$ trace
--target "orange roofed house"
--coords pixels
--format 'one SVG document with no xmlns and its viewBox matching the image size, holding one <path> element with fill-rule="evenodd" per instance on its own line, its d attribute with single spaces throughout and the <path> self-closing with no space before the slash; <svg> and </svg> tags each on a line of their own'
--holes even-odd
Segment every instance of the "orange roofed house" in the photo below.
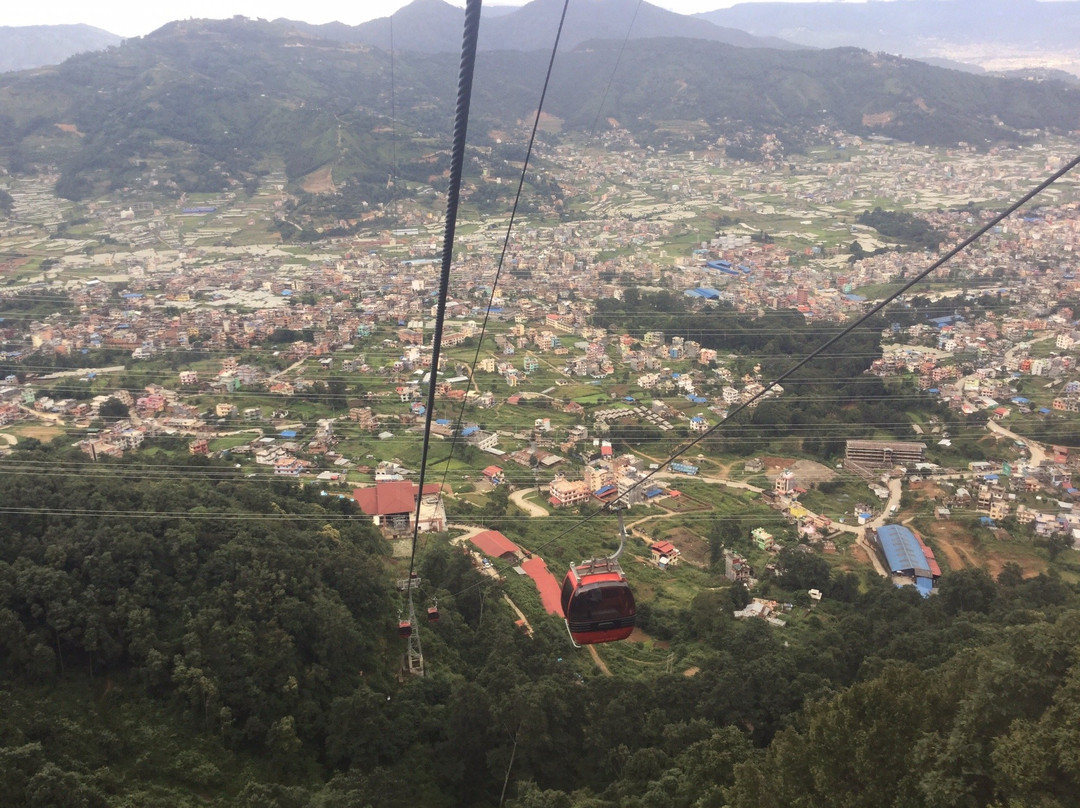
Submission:
<svg viewBox="0 0 1080 808">
<path fill-rule="evenodd" d="M 418 486 L 410 481 L 379 482 L 374 486 L 354 489 L 354 499 L 364 513 L 372 517 L 374 523 L 386 532 L 396 535 L 409 533 L 413 530 Z M 440 484 L 435 483 L 426 485 L 420 511 L 420 532 L 446 530 L 446 515 L 440 494 Z"/>
</svg>

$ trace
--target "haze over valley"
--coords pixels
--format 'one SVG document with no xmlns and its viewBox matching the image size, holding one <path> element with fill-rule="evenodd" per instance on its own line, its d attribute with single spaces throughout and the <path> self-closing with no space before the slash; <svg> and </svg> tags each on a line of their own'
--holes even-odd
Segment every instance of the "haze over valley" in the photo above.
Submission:
<svg viewBox="0 0 1080 808">
<path fill-rule="evenodd" d="M 283 19 L 179 20 L 127 40 L 73 41 L 71 55 L 0 73 L 0 695 L 0 801 L 5 806 L 667 806 L 1071 806 L 1080 787 L 1075 734 L 1080 567 L 1080 200 L 1080 93 L 1071 77 L 1073 3 L 751 3 L 692 17 L 633 2 L 572 3 L 558 52 L 551 51 L 563 4 L 546 0 L 483 13 L 459 187 L 452 188 L 463 10 L 437 0 L 416 0 L 389 20 L 317 25 Z M 579 617 L 587 592 L 618 592 L 618 615 Z M 0 29 L 31 52 L 69 32 Z M 1057 171 L 1063 175 L 1006 218 L 998 215 Z M 988 72 L 931 65 L 912 55 L 982 64 Z M 451 251 L 444 256 L 449 199 L 459 200 Z M 993 53 L 1035 55 L 990 70 Z"/>
</svg>

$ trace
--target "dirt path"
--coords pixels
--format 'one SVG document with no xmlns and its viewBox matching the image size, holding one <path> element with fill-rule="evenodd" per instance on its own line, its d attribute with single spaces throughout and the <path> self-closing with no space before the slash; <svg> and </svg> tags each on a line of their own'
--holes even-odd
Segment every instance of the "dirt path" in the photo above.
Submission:
<svg viewBox="0 0 1080 808">
<path fill-rule="evenodd" d="M 889 571 L 885 568 L 874 549 L 870 545 L 865 537 L 865 533 L 860 532 L 859 536 L 856 541 L 857 546 L 861 548 L 866 554 L 873 565 L 877 573 L 881 576 L 887 578 L 891 577 Z"/>
<path fill-rule="evenodd" d="M 699 480 L 731 488 L 749 491 L 756 493 L 761 493 L 765 490 L 758 486 L 713 475 L 707 474 L 688 475 L 676 472 L 661 471 L 653 474 L 652 476 L 657 479 L 672 480 Z"/>
<path fill-rule="evenodd" d="M 590 644 L 587 647 L 598 669 L 606 676 L 612 676 L 611 672 L 606 664 L 600 656 L 595 646 Z"/>
<path fill-rule="evenodd" d="M 97 368 L 83 368 L 65 371 L 61 371 L 50 373 L 40 377 L 41 381 L 64 378 L 85 376 L 89 374 L 99 375 L 105 375 L 123 372 L 126 368 L 122 365 Z"/>
<path fill-rule="evenodd" d="M 526 616 L 508 595 L 504 594 L 503 598 L 510 606 L 518 616 L 528 635 L 531 639 L 533 636 L 533 629 Z"/>
<path fill-rule="evenodd" d="M 938 549 L 944 553 L 950 570 L 954 571 L 963 569 L 968 565 L 957 550 L 952 542 L 943 540 L 939 538 L 937 542 Z"/>
<path fill-rule="evenodd" d="M 20 404 L 17 405 L 20 410 L 36 418 L 58 424 L 62 424 L 63 420 L 62 416 L 58 414 L 52 413 L 41 412 L 24 405 Z"/>
<path fill-rule="evenodd" d="M 457 523 L 451 523 L 447 525 L 447 529 L 462 530 L 467 532 L 464 535 L 456 537 L 450 541 L 452 544 L 461 545 L 470 539 L 481 533 L 486 531 L 488 528 L 480 526 Z"/>
<path fill-rule="evenodd" d="M 268 376 L 268 380 L 271 381 L 275 380 L 281 376 L 290 372 L 304 365 L 306 361 L 306 358 L 302 358 L 287 367 Z"/>
<path fill-rule="evenodd" d="M 735 463 L 733 462 L 717 464 L 716 474 L 725 476 L 725 478 L 730 476 L 731 470 Z"/>
</svg>

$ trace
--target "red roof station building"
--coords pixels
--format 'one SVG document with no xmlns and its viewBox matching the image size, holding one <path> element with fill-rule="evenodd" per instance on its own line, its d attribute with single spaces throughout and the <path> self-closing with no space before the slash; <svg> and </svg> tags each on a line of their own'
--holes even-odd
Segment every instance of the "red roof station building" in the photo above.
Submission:
<svg viewBox="0 0 1080 808">
<path fill-rule="evenodd" d="M 410 533 L 414 527 L 413 520 L 416 514 L 416 500 L 418 485 L 409 481 L 378 482 L 375 486 L 354 489 L 354 499 L 364 513 L 372 517 L 375 525 L 394 535 Z M 439 495 L 442 488 L 438 483 L 425 485 L 420 512 L 420 532 L 441 532 L 446 530 L 446 520 L 445 509 Z"/>
</svg>

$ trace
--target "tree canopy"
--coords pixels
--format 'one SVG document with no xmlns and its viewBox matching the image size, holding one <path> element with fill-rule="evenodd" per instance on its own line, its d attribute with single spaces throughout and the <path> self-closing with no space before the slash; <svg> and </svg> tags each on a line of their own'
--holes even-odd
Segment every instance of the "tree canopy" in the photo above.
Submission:
<svg viewBox="0 0 1080 808">
<path fill-rule="evenodd" d="M 322 497 L 292 482 L 239 480 L 203 457 L 156 469 L 151 461 L 102 461 L 87 467 L 66 449 L 42 445 L 15 453 L 26 472 L 0 474 L 0 502 L 27 504 L 0 510 L 0 690 L 6 719 L 0 723 L 0 798 L 5 806 L 78 805 L 497 806 L 506 783 L 506 806 L 1069 806 L 1079 789 L 1077 711 L 1080 605 L 1074 585 L 1052 576 L 1027 577 L 1011 567 L 996 580 L 978 570 L 946 574 L 930 600 L 875 577 L 837 571 L 798 551 L 782 554 L 771 596 L 797 602 L 798 589 L 814 584 L 826 593 L 822 602 L 785 629 L 731 618 L 731 609 L 746 602 L 746 589 L 703 589 L 685 609 L 642 597 L 641 626 L 666 642 L 669 665 L 628 667 L 605 677 L 569 645 L 561 621 L 537 619 L 532 639 L 519 631 L 493 583 L 444 537 L 430 538 L 418 566 L 426 595 L 439 596 L 440 621 L 421 627 L 429 675 L 398 682 L 396 566 L 385 543 L 349 500 Z M 510 525 L 509 504 L 489 517 Z"/>
</svg>

